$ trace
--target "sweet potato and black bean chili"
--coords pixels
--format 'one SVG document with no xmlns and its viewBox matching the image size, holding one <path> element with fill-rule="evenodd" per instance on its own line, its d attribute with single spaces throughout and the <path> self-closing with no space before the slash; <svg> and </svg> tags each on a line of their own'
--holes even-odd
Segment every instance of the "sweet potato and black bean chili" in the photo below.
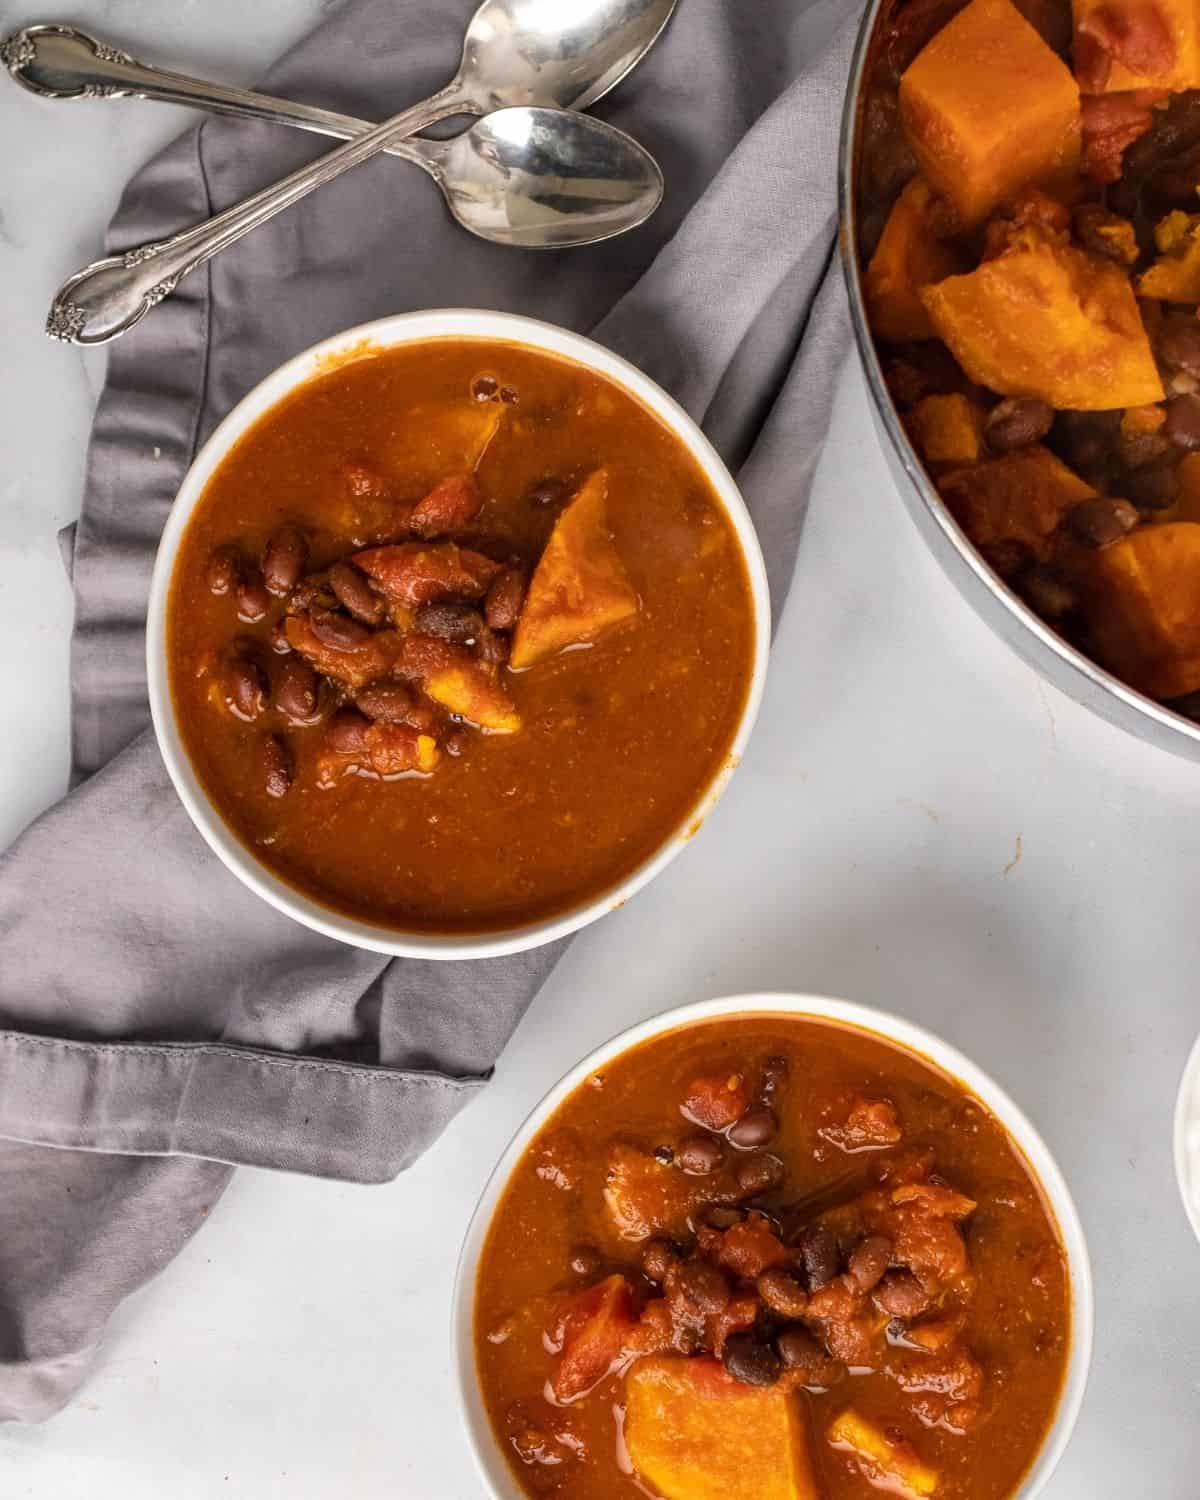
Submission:
<svg viewBox="0 0 1200 1500">
<path fill-rule="evenodd" d="M 1056 1411 L 1069 1347 L 1069 1293 L 1064 1251 L 1038 1185 L 999 1123 L 952 1078 L 880 1039 L 827 1023 L 750 1015 L 679 1029 L 624 1054 L 582 1085 L 540 1131 L 515 1168 L 490 1228 L 477 1275 L 475 1326 L 479 1378 L 495 1435 L 527 1495 L 594 1500 L 867 1500 L 881 1489 L 908 1500 L 998 1500 L 1011 1495 L 1038 1451 Z"/>
<path fill-rule="evenodd" d="M 1200 3 L 1188 0 L 900 0 L 881 21 L 867 74 L 859 180 L 866 302 L 886 378 L 904 424 L 950 511 L 993 568 L 1058 632 L 1135 688 L 1200 719 L 1200 78 Z"/>
<path fill-rule="evenodd" d="M 246 434 L 213 476 L 190 523 L 172 582 L 168 624 L 172 690 L 183 740 L 206 789 L 231 827 L 269 868 L 320 902 L 376 923 L 422 931 L 484 930 L 533 920 L 576 905 L 620 881 L 681 823 L 726 759 L 747 695 L 756 629 L 745 563 L 735 533 L 703 473 L 672 433 L 617 385 L 574 364 L 513 346 L 468 340 L 439 340 L 353 359 L 308 382 Z"/>
</svg>

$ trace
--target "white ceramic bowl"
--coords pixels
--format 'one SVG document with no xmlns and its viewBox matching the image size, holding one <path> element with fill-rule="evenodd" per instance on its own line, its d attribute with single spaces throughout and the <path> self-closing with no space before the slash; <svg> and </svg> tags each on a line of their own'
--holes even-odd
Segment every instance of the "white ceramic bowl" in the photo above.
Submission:
<svg viewBox="0 0 1200 1500">
<path fill-rule="evenodd" d="M 777 1014 L 827 1020 L 860 1029 L 917 1054 L 956 1079 L 1003 1124 L 1042 1187 L 1051 1206 L 1067 1256 L 1070 1285 L 1071 1333 L 1066 1377 L 1053 1423 L 1036 1459 L 1010 1500 L 1030 1500 L 1042 1493 L 1066 1447 L 1076 1421 L 1086 1386 L 1093 1341 L 1093 1292 L 1089 1257 L 1082 1227 L 1067 1185 L 1040 1134 L 1008 1095 L 974 1063 L 938 1037 L 899 1017 L 851 1002 L 808 995 L 754 994 L 707 1000 L 670 1010 L 623 1032 L 588 1055 L 550 1090 L 521 1125 L 490 1177 L 469 1225 L 458 1265 L 452 1307 L 453 1360 L 469 1444 L 483 1480 L 484 1492 L 496 1500 L 527 1500 L 514 1481 L 491 1429 L 479 1388 L 474 1351 L 474 1297 L 478 1263 L 492 1218 L 512 1171 L 532 1139 L 565 1099 L 597 1069 L 648 1039 L 689 1024 L 735 1014 Z"/>
<path fill-rule="evenodd" d="M 698 823 L 711 812 L 740 761 L 757 715 L 765 676 L 770 626 L 768 587 L 760 546 L 742 497 L 719 455 L 687 413 L 655 383 L 626 361 L 588 339 L 535 319 L 485 311 L 454 309 L 403 314 L 364 324 L 327 339 L 286 363 L 254 388 L 221 423 L 194 461 L 178 493 L 160 543 L 150 589 L 147 626 L 149 700 L 158 743 L 172 781 L 196 827 L 224 864 L 256 894 L 299 922 L 339 940 L 376 951 L 434 959 L 468 959 L 534 948 L 578 929 L 619 906 L 655 876 L 682 850 Z M 676 436 L 701 467 L 720 500 L 742 548 L 752 593 L 756 635 L 751 683 L 729 755 L 711 783 L 656 852 L 616 886 L 565 913 L 523 926 L 475 935 L 410 933 L 344 916 L 310 898 L 275 875 L 242 844 L 210 802 L 182 743 L 171 698 L 166 655 L 166 616 L 169 585 L 185 529 L 210 477 L 242 435 L 281 399 L 327 367 L 329 358 L 366 342 L 381 350 L 430 339 L 450 337 L 491 339 L 548 351 L 610 378 L 651 410 Z"/>
</svg>

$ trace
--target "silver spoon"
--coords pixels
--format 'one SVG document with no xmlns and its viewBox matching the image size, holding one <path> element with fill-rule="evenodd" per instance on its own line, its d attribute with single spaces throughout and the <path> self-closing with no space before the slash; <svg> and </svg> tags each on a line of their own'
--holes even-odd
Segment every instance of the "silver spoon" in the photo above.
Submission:
<svg viewBox="0 0 1200 1500">
<path fill-rule="evenodd" d="M 106 343 L 127 331 L 173 290 L 183 276 L 319 186 L 390 145 L 394 152 L 423 167 L 438 184 L 456 220 L 477 236 L 507 245 L 543 248 L 585 244 L 617 235 L 645 221 L 663 197 L 663 177 L 654 159 L 625 133 L 587 115 L 557 109 L 509 108 L 478 119 L 468 132 L 446 141 L 396 141 L 396 132 L 408 132 L 409 110 L 228 210 L 174 237 L 92 263 L 63 283 L 51 307 L 46 326 L 49 336 L 83 345 Z"/>
<path fill-rule="evenodd" d="M 49 335 L 74 342 L 103 343 L 131 328 L 150 308 L 172 292 L 182 276 L 309 191 L 380 150 L 399 147 L 405 137 L 457 112 L 476 112 L 531 97 L 554 103 L 589 104 L 619 81 L 654 42 L 670 14 L 675 0 L 484 0 L 468 25 L 461 63 L 454 79 L 438 93 L 213 219 L 162 242 L 137 248 L 86 267 L 59 290 L 47 319 Z M 644 163 L 638 162 L 629 222 L 619 223 L 614 199 L 598 222 L 579 225 L 581 241 L 605 237 L 641 221 L 645 216 Z M 565 224 L 556 221 L 550 239 L 538 230 L 544 216 L 534 214 L 523 239 L 520 226 L 528 214 L 515 198 L 506 225 L 505 243 L 569 244 Z M 16 73 L 36 62 L 42 42 L 36 33 L 18 35 L 5 44 L 4 59 Z M 493 189 L 481 218 L 473 220 L 466 203 L 459 201 L 458 216 L 477 232 L 494 237 L 499 229 L 495 207 L 499 194 Z M 524 169 L 544 178 L 544 140 L 526 135 L 540 150 Z M 616 184 L 608 179 L 603 190 L 611 198 Z M 421 159 L 420 164 L 433 171 L 434 162 Z"/>
<path fill-rule="evenodd" d="M 458 113 L 479 115 L 513 105 L 541 105 L 585 109 L 615 86 L 651 47 L 669 19 L 677 0 L 485 0 L 468 26 L 460 68 L 453 82 L 427 102 L 429 122 Z M 347 140 L 368 131 L 370 124 L 352 117 L 198 79 L 140 63 L 125 52 L 68 25 L 46 24 L 25 27 L 0 44 L 0 59 L 16 82 L 39 96 L 54 99 L 138 97 L 294 126 Z"/>
</svg>

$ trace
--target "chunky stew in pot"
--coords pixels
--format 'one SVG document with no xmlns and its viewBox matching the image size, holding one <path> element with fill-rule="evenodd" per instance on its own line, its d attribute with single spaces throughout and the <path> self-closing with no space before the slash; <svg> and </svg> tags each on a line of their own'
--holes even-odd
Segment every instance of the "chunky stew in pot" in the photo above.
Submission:
<svg viewBox="0 0 1200 1500">
<path fill-rule="evenodd" d="M 590 1500 L 867 1500 L 881 1489 L 907 1500 L 999 1500 L 1012 1495 L 1039 1450 L 1057 1410 L 1070 1339 L 1066 1258 L 1040 1185 L 998 1121 L 952 1078 L 876 1036 L 809 1019 L 745 1015 L 674 1030 L 624 1054 L 583 1083 L 539 1132 L 515 1168 L 496 1212 L 479 1262 L 475 1309 L 478 1376 L 496 1438 L 525 1494 Z"/>
<path fill-rule="evenodd" d="M 171 585 L 168 628 L 172 691 L 183 741 L 206 790 L 231 827 L 268 867 L 318 901 L 371 922 L 414 931 L 479 931 L 522 924 L 573 907 L 617 884 L 679 827 L 727 760 L 748 693 L 755 646 L 754 608 L 740 543 L 706 476 L 672 432 L 618 385 L 575 364 L 522 347 L 471 340 L 437 340 L 384 352 L 365 350 L 302 386 L 246 433 L 213 476 L 187 529 Z"/>
<path fill-rule="evenodd" d="M 1200 719 L 1200 73 L 1200 3 L 1190 0 L 900 0 L 881 15 L 864 85 L 859 194 L 865 302 L 887 381 L 910 437 L 952 514 L 996 571 L 1058 632 L 1140 691 Z"/>
</svg>

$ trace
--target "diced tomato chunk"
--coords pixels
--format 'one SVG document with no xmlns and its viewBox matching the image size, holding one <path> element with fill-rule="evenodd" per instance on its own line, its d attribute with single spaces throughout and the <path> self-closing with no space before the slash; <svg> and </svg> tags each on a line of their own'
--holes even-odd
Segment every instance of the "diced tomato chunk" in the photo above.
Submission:
<svg viewBox="0 0 1200 1500">
<path fill-rule="evenodd" d="M 743 1075 L 735 1072 L 697 1077 L 688 1087 L 681 1111 L 690 1121 L 713 1131 L 723 1131 L 742 1117 L 750 1107 L 751 1099 L 750 1090 Z"/>
<path fill-rule="evenodd" d="M 559 1401 L 568 1402 L 583 1396 L 620 1365 L 636 1328 L 631 1287 L 623 1276 L 613 1275 L 580 1294 L 568 1312 L 564 1324 L 562 1353 L 551 1377 L 552 1390 Z"/>
<path fill-rule="evenodd" d="M 354 554 L 351 561 L 377 583 L 391 599 L 404 606 L 413 607 L 447 597 L 480 598 L 502 566 L 482 555 L 451 542 L 432 543 L 412 542 L 369 549 Z"/>
</svg>

